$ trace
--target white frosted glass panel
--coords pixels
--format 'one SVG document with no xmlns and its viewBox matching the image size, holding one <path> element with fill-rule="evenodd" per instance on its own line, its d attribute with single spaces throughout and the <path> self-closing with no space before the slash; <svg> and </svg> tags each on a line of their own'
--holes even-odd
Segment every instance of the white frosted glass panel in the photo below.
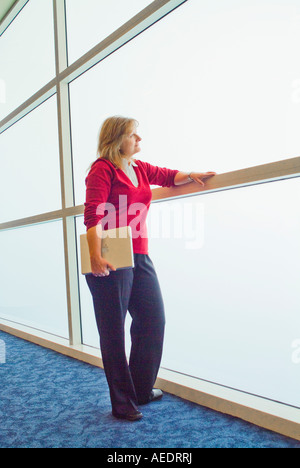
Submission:
<svg viewBox="0 0 300 468">
<path fill-rule="evenodd" d="M 137 118 L 140 123 L 139 133 L 142 137 L 140 158 L 154 164 L 182 170 L 214 171 L 221 173 L 298 156 L 300 152 L 299 138 L 300 118 L 300 61 L 296 59 L 300 37 L 300 2 L 293 0 L 248 0 L 242 1 L 190 0 L 174 11 L 76 80 L 70 85 L 76 204 L 83 204 L 85 195 L 84 180 L 87 168 L 96 157 L 97 139 L 100 126 L 104 119 L 111 115 L 119 114 Z"/>
<path fill-rule="evenodd" d="M 0 318 L 12 321 L 63 337 L 68 339 L 68 329 L 65 272 L 62 223 L 57 221 L 28 227 L 0 232 L 0 256 L 1 260 L 0 279 Z"/>
<path fill-rule="evenodd" d="M 298 178 L 290 180 L 219 192 L 160 203 L 153 203 L 150 210 L 149 227 L 150 237 L 150 254 L 159 276 L 165 302 L 167 323 L 165 347 L 162 366 L 169 369 L 295 406 L 300 406 L 299 380 L 300 360 L 300 214 L 299 210 L 300 182 Z"/>
<path fill-rule="evenodd" d="M 0 222 L 5 222 L 14 219 L 18 219 L 61 208 L 60 170 L 59 163 L 59 155 L 57 121 L 56 97 L 52 97 L 0 135 L 0 155 L 1 161 L 0 184 Z"/>
<path fill-rule="evenodd" d="M 0 42 L 0 121 L 42 87 L 54 78 L 55 72 L 54 32 L 53 19 L 53 9 L 52 0 L 30 0 L 1 37 Z"/>
<path fill-rule="evenodd" d="M 83 0 L 66 0 L 67 12 L 68 50 L 69 63 L 73 63 L 77 59 L 98 43 L 108 36 L 152 2 L 149 0 Z"/>
</svg>

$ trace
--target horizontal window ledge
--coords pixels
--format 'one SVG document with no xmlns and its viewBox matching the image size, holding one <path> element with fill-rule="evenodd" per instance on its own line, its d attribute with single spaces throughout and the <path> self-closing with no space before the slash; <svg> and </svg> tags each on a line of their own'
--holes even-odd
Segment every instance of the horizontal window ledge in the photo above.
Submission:
<svg viewBox="0 0 300 468">
<path fill-rule="evenodd" d="M 168 188 L 154 188 L 152 191 L 153 196 L 151 201 L 156 202 L 163 201 L 167 199 L 177 198 L 216 191 L 252 185 L 294 177 L 300 177 L 300 157 L 294 158 L 272 163 L 239 170 L 217 175 L 207 180 L 204 187 L 201 186 L 195 182 Z M 67 217 L 78 216 L 84 214 L 84 205 L 78 205 L 76 206 L 54 211 L 2 223 L 0 223 L 0 231 L 25 226 L 62 219 Z"/>
<path fill-rule="evenodd" d="M 2 223 L 0 223 L 0 231 L 5 230 L 17 228 L 19 227 L 32 225 L 40 223 L 49 222 L 75 216 L 82 215 L 84 211 L 84 205 L 79 205 L 79 206 L 67 208 L 36 215 L 29 217 L 23 218 Z"/>
<path fill-rule="evenodd" d="M 201 186 L 195 182 L 168 188 L 154 188 L 152 191 L 153 196 L 151 201 L 157 202 L 169 199 L 208 193 L 218 191 L 263 183 L 300 176 L 300 157 L 280 161 L 217 175 L 207 180 L 204 187 Z M 78 205 L 76 206 L 54 211 L 11 221 L 0 223 L 0 231 L 25 226 L 61 219 L 69 217 L 79 216 L 84 213 L 84 205 Z"/>
<path fill-rule="evenodd" d="M 152 192 L 153 196 L 152 201 L 156 202 L 161 200 L 186 196 L 240 187 L 279 180 L 286 178 L 296 177 L 300 177 L 300 157 L 296 157 L 288 159 L 230 172 L 216 175 L 211 178 L 206 180 L 204 187 L 195 182 L 168 188 L 155 188 Z"/>
</svg>

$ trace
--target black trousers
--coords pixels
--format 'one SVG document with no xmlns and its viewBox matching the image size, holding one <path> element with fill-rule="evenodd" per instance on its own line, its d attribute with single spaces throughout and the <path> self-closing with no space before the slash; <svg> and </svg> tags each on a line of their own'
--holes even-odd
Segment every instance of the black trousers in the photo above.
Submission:
<svg viewBox="0 0 300 468">
<path fill-rule="evenodd" d="M 106 277 L 96 277 L 92 275 L 86 275 L 86 280 L 92 294 L 96 319 L 99 333 L 102 358 L 105 372 L 109 387 L 113 413 L 124 414 L 137 409 L 138 405 L 148 401 L 159 370 L 162 355 L 165 323 L 164 305 L 158 279 L 152 262 L 148 255 L 142 254 L 134 254 L 135 264 L 134 269 L 123 269 L 112 272 Z M 125 340 L 124 325 L 127 310 L 132 318 L 131 331 L 131 348 L 130 357 L 128 363 L 125 352 Z"/>
</svg>

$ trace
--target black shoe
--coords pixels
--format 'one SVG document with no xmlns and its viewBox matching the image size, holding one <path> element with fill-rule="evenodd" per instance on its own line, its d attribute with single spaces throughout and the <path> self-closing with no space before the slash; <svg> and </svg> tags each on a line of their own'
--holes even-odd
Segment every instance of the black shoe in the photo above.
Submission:
<svg viewBox="0 0 300 468">
<path fill-rule="evenodd" d="M 159 389 L 153 389 L 151 392 L 150 396 L 146 401 L 142 401 L 138 403 L 141 405 L 147 404 L 151 402 L 160 400 L 163 396 L 163 392 Z"/>
<path fill-rule="evenodd" d="M 113 416 L 118 419 L 124 419 L 130 421 L 135 421 L 140 420 L 143 416 L 143 414 L 139 411 L 137 410 L 130 413 L 121 414 L 114 412 L 112 412 Z"/>
</svg>

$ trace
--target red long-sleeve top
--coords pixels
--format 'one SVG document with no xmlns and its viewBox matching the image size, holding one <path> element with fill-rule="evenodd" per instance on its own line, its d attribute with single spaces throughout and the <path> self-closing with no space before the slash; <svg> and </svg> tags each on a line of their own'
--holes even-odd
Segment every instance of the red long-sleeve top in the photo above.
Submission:
<svg viewBox="0 0 300 468">
<path fill-rule="evenodd" d="M 86 198 L 84 216 L 84 223 L 87 230 L 101 223 L 104 230 L 127 226 L 131 226 L 133 241 L 133 253 L 148 254 L 148 240 L 146 220 L 152 197 L 150 185 L 158 185 L 164 187 L 170 187 L 174 185 L 174 180 L 176 175 L 179 171 L 165 168 L 161 168 L 139 160 L 135 160 L 136 166 L 134 166 L 138 181 L 138 187 L 135 187 L 124 171 L 114 166 L 110 161 L 100 158 L 94 162 L 86 179 Z"/>
</svg>

